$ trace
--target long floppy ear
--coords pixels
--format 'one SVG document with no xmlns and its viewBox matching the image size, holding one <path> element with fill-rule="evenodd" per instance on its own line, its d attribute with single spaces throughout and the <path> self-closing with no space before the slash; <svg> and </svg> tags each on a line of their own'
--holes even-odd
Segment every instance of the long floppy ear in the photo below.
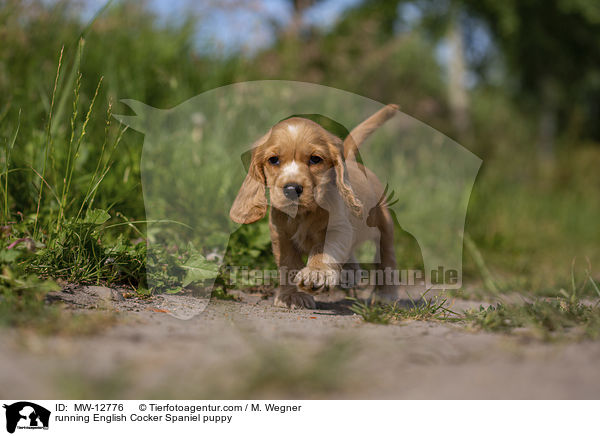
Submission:
<svg viewBox="0 0 600 436">
<path fill-rule="evenodd" d="M 358 217 L 362 217 L 363 206 L 360 200 L 355 195 L 348 181 L 347 171 L 343 157 L 343 150 L 341 140 L 336 138 L 337 141 L 329 144 L 329 148 L 333 163 L 336 176 L 336 184 L 339 192 L 344 202 L 354 215 Z"/>
<path fill-rule="evenodd" d="M 266 188 L 266 179 L 264 173 L 262 164 L 257 160 L 258 147 L 264 143 L 270 135 L 270 131 L 253 144 L 252 150 L 252 157 L 247 174 L 234 201 L 229 214 L 231 219 L 235 222 L 241 224 L 247 224 L 252 223 L 264 217 L 267 209 Z"/>
</svg>

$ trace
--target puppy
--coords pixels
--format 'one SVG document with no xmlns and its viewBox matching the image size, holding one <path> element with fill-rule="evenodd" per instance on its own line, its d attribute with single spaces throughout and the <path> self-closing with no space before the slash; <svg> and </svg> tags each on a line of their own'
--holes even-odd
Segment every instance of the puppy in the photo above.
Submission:
<svg viewBox="0 0 600 436">
<path fill-rule="evenodd" d="M 356 264 L 353 255 L 354 249 L 367 240 L 373 240 L 379 249 L 376 257 L 381 269 L 396 269 L 393 241 L 393 220 L 385 200 L 385 190 L 375 175 L 367 168 L 356 161 L 356 154 L 360 145 L 369 135 L 397 112 L 397 105 L 388 105 L 354 128 L 344 141 L 310 120 L 298 117 L 289 118 L 275 125 L 253 145 L 249 171 L 230 210 L 230 216 L 233 221 L 243 224 L 255 222 L 265 216 L 268 205 L 266 194 L 268 187 L 270 202 L 270 231 L 274 256 L 279 269 L 280 283 L 275 299 L 275 305 L 290 308 L 316 308 L 313 294 L 339 284 L 341 270 L 345 264 Z M 376 291 L 384 294 L 394 290 L 390 283 L 377 284 Z M 303 256 L 309 259 L 304 266 Z"/>
</svg>

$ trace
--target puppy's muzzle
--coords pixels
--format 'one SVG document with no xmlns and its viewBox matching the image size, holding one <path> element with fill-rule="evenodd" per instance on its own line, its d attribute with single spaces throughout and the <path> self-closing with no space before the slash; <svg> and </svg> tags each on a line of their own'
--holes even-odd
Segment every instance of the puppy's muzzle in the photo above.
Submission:
<svg viewBox="0 0 600 436">
<path fill-rule="evenodd" d="M 301 185 L 293 183 L 289 183 L 291 184 L 286 184 L 283 188 L 283 190 L 284 196 L 290 200 L 294 201 L 298 199 L 302 193 L 303 192 L 303 188 Z"/>
</svg>

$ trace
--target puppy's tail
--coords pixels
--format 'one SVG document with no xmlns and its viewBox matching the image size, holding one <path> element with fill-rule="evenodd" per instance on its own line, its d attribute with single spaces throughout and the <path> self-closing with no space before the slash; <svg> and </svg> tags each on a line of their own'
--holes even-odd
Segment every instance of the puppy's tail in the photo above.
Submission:
<svg viewBox="0 0 600 436">
<path fill-rule="evenodd" d="M 352 130 L 343 142 L 344 156 L 345 159 L 354 159 L 357 151 L 360 146 L 373 132 L 396 114 L 399 108 L 399 106 L 395 104 L 389 104 L 372 115 L 357 126 Z"/>
</svg>

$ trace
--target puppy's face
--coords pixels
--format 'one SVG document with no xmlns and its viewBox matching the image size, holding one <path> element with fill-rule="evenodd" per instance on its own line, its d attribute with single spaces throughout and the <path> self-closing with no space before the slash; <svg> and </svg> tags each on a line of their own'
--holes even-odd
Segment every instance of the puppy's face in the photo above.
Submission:
<svg viewBox="0 0 600 436">
<path fill-rule="evenodd" d="M 269 188 L 270 198 L 272 206 L 293 216 L 297 213 L 310 212 L 317 208 L 326 187 L 335 184 L 347 205 L 357 214 L 361 214 L 361 204 L 355 197 L 345 178 L 345 167 L 343 161 L 342 141 L 314 122 L 303 118 L 294 117 L 283 121 L 276 125 L 255 144 L 248 174 L 230 211 L 231 218 L 238 223 L 251 223 L 264 216 L 266 209 L 265 187 Z"/>
<path fill-rule="evenodd" d="M 332 150 L 334 139 L 331 134 L 314 122 L 300 118 L 291 118 L 276 125 L 272 130 L 270 136 L 257 152 L 257 160 L 261 161 L 267 185 L 269 189 L 272 206 L 285 212 L 295 212 L 314 211 L 317 207 L 317 202 L 324 186 L 335 178 L 333 170 L 336 150 Z"/>
</svg>

